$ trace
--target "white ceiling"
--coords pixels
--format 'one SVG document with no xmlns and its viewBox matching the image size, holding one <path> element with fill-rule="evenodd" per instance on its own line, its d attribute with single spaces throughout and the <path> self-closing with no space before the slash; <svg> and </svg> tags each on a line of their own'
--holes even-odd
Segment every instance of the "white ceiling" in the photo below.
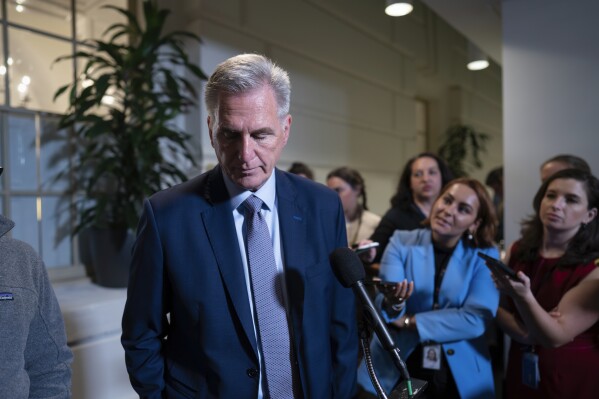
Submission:
<svg viewBox="0 0 599 399">
<path fill-rule="evenodd" d="M 420 0 L 476 45 L 498 64 L 502 65 L 502 35 L 501 12 L 501 0 Z"/>
<path fill-rule="evenodd" d="M 476 45 L 498 64 L 502 64 L 501 0 L 420 0 Z M 68 9 L 71 0 L 28 0 L 29 7 L 38 7 L 53 8 L 55 12 L 59 10 L 63 12 Z M 126 5 L 126 0 L 77 0 L 78 11 L 85 11 L 100 5 L 111 4 L 122 6 Z M 46 14 L 51 10 L 45 9 Z"/>
</svg>

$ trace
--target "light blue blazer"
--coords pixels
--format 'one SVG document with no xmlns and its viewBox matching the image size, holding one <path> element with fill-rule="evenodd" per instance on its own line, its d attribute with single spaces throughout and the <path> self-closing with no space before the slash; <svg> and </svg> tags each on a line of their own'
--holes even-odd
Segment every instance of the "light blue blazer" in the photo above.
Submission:
<svg viewBox="0 0 599 399">
<path fill-rule="evenodd" d="M 460 240 L 451 256 L 440 290 L 438 310 L 432 310 L 435 272 L 434 252 L 429 228 L 410 231 L 395 231 L 382 258 L 380 274 L 384 281 L 414 281 L 414 292 L 407 302 L 404 312 L 415 315 L 417 331 L 391 329 L 391 334 L 405 361 L 419 342 L 433 341 L 441 344 L 459 392 L 462 398 L 494 398 L 494 383 L 487 342 L 484 335 L 487 324 L 495 315 L 498 306 L 499 296 L 488 269 L 476 253 L 480 251 L 497 258 L 499 252 L 494 248 L 474 248 L 467 246 Z M 388 394 L 400 377 L 392 359 L 377 340 L 373 339 L 371 347 L 372 357 L 376 373 Z M 375 393 L 363 361 L 358 370 L 358 382 L 365 390 Z M 377 304 L 382 303 L 382 296 L 377 299 Z M 390 321 L 384 311 L 383 316 Z"/>
</svg>

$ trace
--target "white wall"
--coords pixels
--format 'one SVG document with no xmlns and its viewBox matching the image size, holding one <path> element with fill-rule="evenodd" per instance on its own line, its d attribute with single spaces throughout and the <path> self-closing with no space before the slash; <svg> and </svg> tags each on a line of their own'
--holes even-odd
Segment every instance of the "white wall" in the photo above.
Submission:
<svg viewBox="0 0 599 399">
<path fill-rule="evenodd" d="M 465 69 L 467 41 L 461 35 L 418 1 L 413 13 L 403 18 L 390 18 L 383 13 L 383 1 L 309 0 L 207 0 L 198 2 L 178 1 L 163 1 L 164 6 L 172 7 L 176 27 L 184 26 L 201 35 L 204 43 L 200 46 L 199 59 L 202 68 L 208 75 L 224 59 L 242 52 L 260 52 L 272 58 L 290 73 L 293 90 L 291 110 L 293 117 L 291 137 L 279 164 L 283 169 L 296 159 L 305 162 L 315 169 L 317 180 L 323 183 L 327 172 L 343 164 L 358 169 L 366 179 L 370 209 L 381 214 L 386 211 L 395 188 L 399 173 L 408 158 L 424 150 L 437 150 L 441 134 L 453 122 L 467 123 L 493 136 L 485 168 L 473 175 L 483 179 L 487 171 L 502 163 L 501 72 L 495 63 L 486 71 L 472 72 Z M 205 124 L 206 114 L 202 106 L 199 128 L 191 130 L 199 132 L 204 168 L 210 168 L 216 161 Z M 416 134 L 416 99 L 427 101 L 429 129 L 427 140 Z"/>
<path fill-rule="evenodd" d="M 520 0 L 502 2 L 504 50 L 503 56 L 504 108 L 504 126 L 506 243 L 510 243 L 519 236 L 519 221 L 532 212 L 532 199 L 540 184 L 539 167 L 544 160 L 559 153 L 569 153 L 581 156 L 588 161 L 595 174 L 599 171 L 599 159 L 597 155 L 597 131 L 599 127 L 599 76 L 596 71 L 599 64 L 599 25 L 596 20 L 599 13 L 599 2 L 592 0 L 578 0 L 565 2 L 561 0 Z"/>
<path fill-rule="evenodd" d="M 86 278 L 82 280 L 54 283 L 53 287 L 62 311 L 69 345 L 74 355 L 72 366 L 72 399 L 132 399 L 138 397 L 130 384 L 124 361 L 124 350 L 120 343 L 121 321 L 127 291 L 123 288 L 104 288 L 91 283 Z"/>
</svg>

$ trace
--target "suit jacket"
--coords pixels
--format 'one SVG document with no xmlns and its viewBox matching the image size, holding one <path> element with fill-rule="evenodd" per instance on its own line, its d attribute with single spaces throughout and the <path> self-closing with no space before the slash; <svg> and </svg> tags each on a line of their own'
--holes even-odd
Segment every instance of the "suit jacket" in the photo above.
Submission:
<svg viewBox="0 0 599 399">
<path fill-rule="evenodd" d="M 128 295 L 123 318 L 122 344 L 125 350 L 127 367 L 133 387 L 142 398 L 257 398 L 259 382 L 259 366 L 254 328 L 234 222 L 221 170 L 219 166 L 189 181 L 153 195 L 145 203 L 134 248 Z M 279 219 L 290 319 L 303 392 L 306 398 L 350 398 L 355 388 L 357 347 L 354 298 L 351 290 L 342 287 L 333 275 L 328 256 L 335 248 L 347 246 L 343 212 L 337 194 L 325 187 L 301 177 L 275 170 Z"/>
<path fill-rule="evenodd" d="M 429 228 L 410 231 L 396 231 L 390 241 L 381 263 L 381 279 L 391 281 L 414 280 L 414 292 L 407 302 L 404 312 L 415 315 L 417 331 L 392 330 L 392 337 L 406 359 L 420 342 L 432 341 L 441 344 L 459 392 L 462 398 L 494 398 L 494 384 L 487 342 L 484 335 L 487 323 L 494 318 L 498 305 L 499 294 L 493 283 L 490 272 L 475 252 L 480 251 L 498 259 L 498 251 L 494 248 L 475 248 L 467 246 L 460 240 L 450 258 L 440 289 L 438 310 L 432 310 L 435 272 L 434 251 Z M 377 374 L 386 390 L 390 391 L 400 376 L 391 358 L 376 339 L 372 344 L 371 351 Z M 361 365 L 358 378 L 360 385 L 374 393 L 365 366 Z M 419 352 L 413 356 L 422 356 Z"/>
</svg>

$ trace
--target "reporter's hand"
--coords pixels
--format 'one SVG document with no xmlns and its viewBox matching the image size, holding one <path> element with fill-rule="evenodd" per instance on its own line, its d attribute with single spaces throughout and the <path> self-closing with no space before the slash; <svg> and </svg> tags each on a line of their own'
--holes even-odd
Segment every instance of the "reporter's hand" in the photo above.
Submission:
<svg viewBox="0 0 599 399">
<path fill-rule="evenodd" d="M 405 302 L 412 295 L 414 287 L 414 282 L 409 282 L 405 279 L 402 281 L 397 283 L 394 289 L 384 292 L 385 300 L 386 304 L 396 311 L 401 311 Z"/>
<path fill-rule="evenodd" d="M 530 278 L 520 270 L 517 274 L 518 280 L 512 280 L 504 274 L 491 268 L 492 272 L 492 277 L 496 287 L 500 292 L 509 296 L 515 299 L 522 299 L 531 294 L 530 283 Z"/>
<path fill-rule="evenodd" d="M 358 254 L 358 255 L 363 262 L 368 263 L 372 263 L 376 255 L 376 246 L 365 251 Z M 358 243 L 358 247 L 369 244 L 375 242 L 369 239 L 363 239 L 365 240 L 360 240 Z M 353 251 L 356 248 L 352 248 Z"/>
</svg>

